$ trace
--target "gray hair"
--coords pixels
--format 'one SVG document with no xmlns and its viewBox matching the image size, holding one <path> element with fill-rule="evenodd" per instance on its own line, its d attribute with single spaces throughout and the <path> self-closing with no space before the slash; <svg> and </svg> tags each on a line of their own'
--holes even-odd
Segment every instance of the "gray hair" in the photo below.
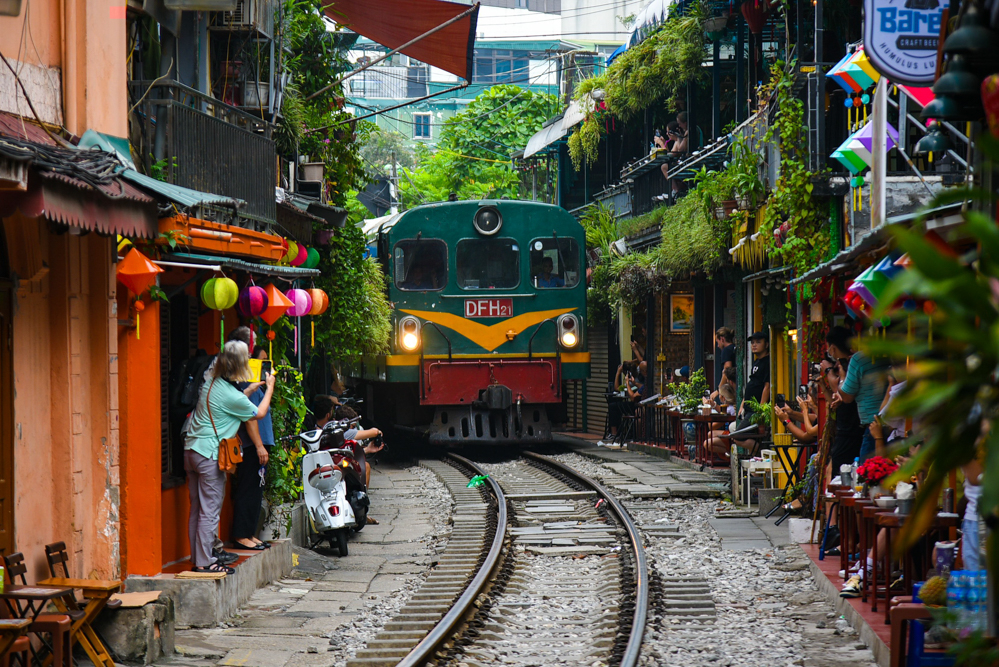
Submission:
<svg viewBox="0 0 999 667">
<path fill-rule="evenodd" d="M 249 349 L 245 342 L 238 340 L 231 340 L 226 342 L 224 348 L 217 356 L 214 363 L 213 372 L 213 377 L 237 381 L 247 381 L 251 376 L 249 365 Z"/>
</svg>

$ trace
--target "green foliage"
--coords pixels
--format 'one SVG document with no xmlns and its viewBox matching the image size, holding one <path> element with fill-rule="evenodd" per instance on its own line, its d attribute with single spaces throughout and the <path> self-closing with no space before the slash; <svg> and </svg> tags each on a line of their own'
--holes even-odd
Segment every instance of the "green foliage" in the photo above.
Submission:
<svg viewBox="0 0 999 667">
<path fill-rule="evenodd" d="M 555 111 L 556 103 L 554 96 L 530 91 L 514 85 L 496 85 L 482 92 L 460 113 L 447 120 L 434 149 L 417 147 L 417 165 L 415 169 L 404 169 L 400 181 L 400 196 L 404 205 L 410 207 L 425 202 L 446 200 L 449 193 L 455 192 L 459 199 L 513 197 L 519 196 L 519 179 L 512 166 L 511 155 L 520 147 L 525 146 L 530 138 Z M 539 175 L 539 180 L 547 180 L 548 175 Z"/>
<path fill-rule="evenodd" d="M 891 307 L 902 295 L 932 301 L 936 306 L 929 317 L 922 312 L 906 316 L 914 334 L 908 336 L 905 329 L 884 339 L 867 338 L 865 348 L 872 354 L 886 354 L 898 368 L 907 368 L 907 386 L 892 402 L 892 413 L 911 417 L 919 426 L 912 437 L 922 443 L 919 451 L 894 477 L 905 480 L 918 471 L 926 471 L 910 518 L 903 527 L 900 548 L 907 548 L 923 533 L 936 514 L 937 499 L 951 472 L 976 458 L 985 466 L 978 512 L 990 522 L 999 514 L 999 431 L 994 427 L 999 413 L 999 388 L 994 377 L 999 361 L 999 230 L 987 215 L 969 211 L 964 214 L 965 223 L 952 234 L 978 249 L 978 260 L 971 263 L 945 255 L 923 236 L 922 221 L 912 230 L 892 229 L 900 249 L 908 253 L 912 263 L 907 271 L 900 272 L 879 299 L 883 306 L 873 315 L 877 318 L 889 316 Z M 990 198 L 990 193 L 961 190 L 940 195 L 928 208 L 975 198 Z M 998 552 L 990 545 L 990 571 L 999 570 Z M 991 149 L 991 142 L 978 139 L 977 147 Z"/>
<path fill-rule="evenodd" d="M 298 147 L 302 140 L 306 124 L 306 107 L 299 93 L 293 86 L 289 85 L 286 89 L 282 100 L 281 111 L 274 133 L 274 138 L 278 154 L 289 160 L 293 160 L 297 153 Z"/>
<path fill-rule="evenodd" d="M 709 388 L 703 367 L 692 373 L 688 382 L 669 383 L 664 390 L 664 394 L 674 396 L 679 400 L 682 411 L 688 413 L 695 411 L 702 403 L 703 395 Z"/>
<path fill-rule="evenodd" d="M 391 171 L 393 154 L 399 167 L 412 170 L 416 164 L 416 154 L 410 146 L 406 137 L 399 132 L 386 130 L 376 127 L 369 132 L 360 150 L 368 168 L 380 175 L 389 175 Z"/>
<path fill-rule="evenodd" d="M 584 157 L 590 165 L 596 161 L 599 141 L 604 132 L 601 114 L 607 112 L 625 121 L 648 108 L 662 106 L 675 110 L 686 94 L 687 84 L 699 84 L 706 76 L 702 65 L 705 55 L 705 40 L 702 24 L 707 15 L 699 2 L 692 5 L 683 16 L 670 16 L 656 32 L 623 53 L 601 74 L 583 81 L 577 87 L 573 97 L 581 99 L 592 91 L 601 90 L 605 93 L 600 107 L 576 128 L 568 140 L 568 149 L 575 169 L 580 170 Z"/>
<path fill-rule="evenodd" d="M 774 416 L 773 404 L 771 402 L 761 403 L 752 397 L 746 397 L 744 404 L 745 413 L 750 422 L 758 426 L 769 427 L 772 423 Z"/>
<path fill-rule="evenodd" d="M 614 276 L 608 262 L 600 262 L 593 270 L 590 282 L 587 291 L 587 320 L 589 324 L 594 326 L 607 325 L 612 318 L 612 305 L 610 299 L 610 289 L 614 282 Z"/>
<path fill-rule="evenodd" d="M 660 207 L 638 217 L 620 223 L 619 230 L 622 234 L 633 234 L 657 224 L 661 226 L 662 241 L 646 253 L 634 253 L 612 259 L 609 266 L 613 280 L 609 287 L 608 298 L 613 308 L 629 306 L 642 300 L 654 290 L 667 288 L 672 279 L 686 279 L 692 273 L 712 274 L 723 264 L 723 253 L 727 249 L 730 237 L 730 226 L 727 221 L 718 221 L 706 214 L 702 198 L 695 190 L 679 200 L 675 205 Z"/>
<path fill-rule="evenodd" d="M 768 200 L 762 230 L 773 230 L 787 221 L 788 227 L 785 241 L 779 246 L 773 233 L 765 234 L 768 252 L 773 259 L 782 260 L 800 275 L 819 264 L 828 254 L 831 240 L 826 213 L 811 196 L 813 174 L 807 167 L 807 142 L 803 103 L 793 95 L 794 71 L 798 68 L 793 60 L 785 70 L 784 62 L 778 61 L 771 69 L 771 81 L 761 89 L 760 98 L 765 99 L 775 92 L 777 110 L 775 124 L 768 129 L 766 139 L 779 141 L 780 163 L 779 177 Z"/>
<path fill-rule="evenodd" d="M 597 202 L 589 207 L 579 220 L 585 231 L 587 249 L 595 249 L 606 255 L 609 251 L 609 245 L 619 238 L 618 227 L 613 210 L 608 207 L 601 202 Z"/>
<path fill-rule="evenodd" d="M 176 156 L 170 159 L 164 158 L 154 161 L 150 166 L 150 176 L 155 179 L 162 182 L 168 182 L 169 171 L 171 168 L 176 169 L 178 165 Z"/>
<path fill-rule="evenodd" d="M 326 252 L 322 254 L 319 267 L 323 275 L 316 280 L 318 286 L 325 290 L 330 299 L 330 308 L 316 320 L 316 339 L 337 361 L 350 360 L 362 354 L 372 354 L 384 351 L 387 346 L 390 329 L 391 308 L 385 295 L 385 278 L 380 266 L 375 260 L 363 258 L 365 243 L 362 231 L 353 225 L 346 225 L 332 237 Z"/>
<path fill-rule="evenodd" d="M 302 374 L 293 367 L 285 365 L 275 365 L 274 370 L 276 381 L 270 409 L 276 442 L 280 443 L 282 438 L 296 435 L 301 431 L 306 411 L 305 399 L 302 394 Z M 301 456 L 301 452 L 282 444 L 271 448 L 265 495 L 271 506 L 297 501 L 302 490 L 300 471 L 295 464 Z"/>
</svg>

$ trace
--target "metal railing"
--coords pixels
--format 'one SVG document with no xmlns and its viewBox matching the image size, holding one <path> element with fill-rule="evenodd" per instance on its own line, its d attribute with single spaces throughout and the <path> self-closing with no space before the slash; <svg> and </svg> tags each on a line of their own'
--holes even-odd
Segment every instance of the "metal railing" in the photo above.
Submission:
<svg viewBox="0 0 999 667">
<path fill-rule="evenodd" d="M 200 191 L 237 198 L 248 203 L 241 215 L 266 221 L 275 221 L 276 149 L 271 136 L 273 125 L 178 82 L 130 81 L 132 139 L 145 174 L 151 174 L 157 161 L 168 182 Z"/>
</svg>

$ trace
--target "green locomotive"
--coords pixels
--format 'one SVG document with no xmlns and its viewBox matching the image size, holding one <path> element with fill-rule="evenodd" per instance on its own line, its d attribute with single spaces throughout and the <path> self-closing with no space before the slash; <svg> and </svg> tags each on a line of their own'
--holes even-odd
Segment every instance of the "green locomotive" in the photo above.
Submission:
<svg viewBox="0 0 999 667">
<path fill-rule="evenodd" d="M 394 308 L 390 354 L 366 357 L 349 373 L 368 388 L 367 395 L 379 423 L 429 431 L 431 444 L 454 444 L 480 442 L 545 442 L 551 440 L 551 424 L 564 414 L 564 381 L 588 377 L 590 361 L 585 334 L 586 290 L 585 236 L 581 225 L 561 207 L 529 201 L 489 200 L 432 203 L 391 217 L 376 230 L 377 254 L 390 281 L 389 296 Z"/>
</svg>

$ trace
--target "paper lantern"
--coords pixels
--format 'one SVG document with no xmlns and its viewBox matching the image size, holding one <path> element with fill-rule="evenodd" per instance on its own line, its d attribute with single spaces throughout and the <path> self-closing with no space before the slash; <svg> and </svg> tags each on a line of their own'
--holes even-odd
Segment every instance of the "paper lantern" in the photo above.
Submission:
<svg viewBox="0 0 999 667">
<path fill-rule="evenodd" d="M 125 285 L 134 294 L 139 295 L 155 284 L 157 277 L 163 270 L 137 249 L 133 248 L 117 266 L 116 271 L 117 279 Z"/>
<path fill-rule="evenodd" d="M 296 244 L 297 249 L 297 253 L 295 257 L 288 262 L 293 266 L 298 267 L 305 263 L 308 256 L 307 250 L 305 246 Z"/>
<path fill-rule="evenodd" d="M 329 298 L 323 290 L 315 288 L 307 290 L 312 298 L 312 307 L 308 315 L 320 315 L 326 311 L 329 305 Z"/>
<path fill-rule="evenodd" d="M 286 315 L 293 317 L 299 317 L 308 314 L 312 307 L 312 299 L 310 294 L 305 289 L 291 289 L 285 294 L 292 304 L 287 310 Z"/>
<path fill-rule="evenodd" d="M 239 290 L 237 284 L 231 279 L 224 277 L 208 279 L 202 286 L 200 294 L 203 304 L 210 309 L 223 311 L 233 307 L 239 299 Z"/>
<path fill-rule="evenodd" d="M 262 319 L 270 325 L 272 325 L 294 304 L 272 283 L 264 288 L 268 301 L 268 305 L 261 314 Z"/>
<path fill-rule="evenodd" d="M 873 122 L 868 122 L 864 127 L 849 136 L 837 149 L 831 156 L 843 164 L 851 173 L 856 174 L 871 166 L 872 162 L 873 138 Z M 895 145 L 898 139 L 898 131 L 892 126 L 886 123 L 887 135 L 885 145 L 886 152 L 891 150 Z"/>
<path fill-rule="evenodd" d="M 864 299 L 872 308 L 876 306 L 889 283 L 890 279 L 882 273 L 876 270 L 876 266 L 870 266 L 862 274 L 855 279 L 855 284 L 859 283 L 863 285 L 871 298 L 866 298 L 862 292 L 858 291 Z"/>
<path fill-rule="evenodd" d="M 319 265 L 320 261 L 320 255 L 318 250 L 314 248 L 309 248 L 307 252 L 307 258 L 304 264 L 304 268 L 315 269 Z"/>
<path fill-rule="evenodd" d="M 747 0 L 741 4 L 740 10 L 743 15 L 750 30 L 754 34 L 761 34 L 771 8 L 768 0 Z"/>
<path fill-rule="evenodd" d="M 834 81 L 849 94 L 853 93 L 860 92 L 861 88 L 847 73 L 843 72 L 842 68 L 846 66 L 853 54 L 847 54 L 834 66 L 825 75 Z"/>
<path fill-rule="evenodd" d="M 267 307 L 269 302 L 267 295 L 264 289 L 255 285 L 250 285 L 240 292 L 238 303 L 238 311 L 244 317 L 259 317 Z"/>
<path fill-rule="evenodd" d="M 889 254 L 883 258 L 880 262 L 875 265 L 874 270 L 879 273 L 880 273 L 890 280 L 903 271 L 903 267 L 896 264 L 897 254 Z"/>
<path fill-rule="evenodd" d="M 288 243 L 288 247 L 286 252 L 281 261 L 289 265 L 297 256 L 299 247 L 297 243 L 293 241 L 289 240 Z"/>
<path fill-rule="evenodd" d="M 904 269 L 908 269 L 912 265 L 912 261 L 908 253 L 905 253 L 898 259 L 894 263 L 895 266 L 900 267 Z"/>
</svg>

